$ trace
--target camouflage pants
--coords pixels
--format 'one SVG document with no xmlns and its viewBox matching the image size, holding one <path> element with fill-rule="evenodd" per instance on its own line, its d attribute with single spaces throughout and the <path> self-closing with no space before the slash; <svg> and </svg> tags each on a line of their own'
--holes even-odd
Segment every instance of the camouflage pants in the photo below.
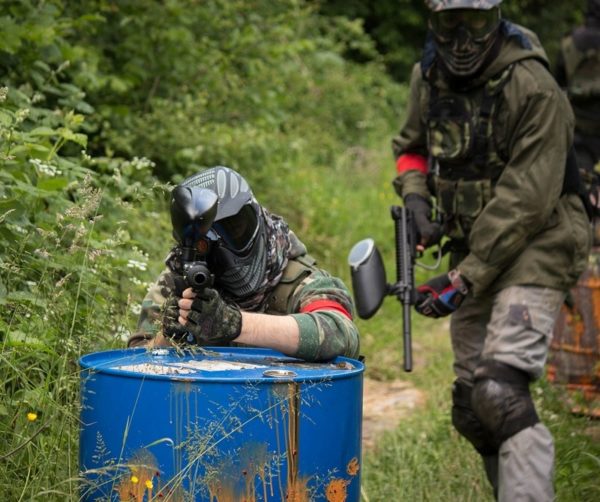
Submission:
<svg viewBox="0 0 600 502">
<path fill-rule="evenodd" d="M 481 359 L 493 359 L 524 371 L 534 379 L 539 378 L 543 372 L 555 322 L 565 295 L 562 291 L 531 286 L 515 286 L 504 289 L 497 294 L 475 299 L 469 296 L 451 319 L 451 333 L 454 356 L 454 370 L 458 379 L 472 385 L 474 371 Z M 553 487 L 554 453 L 553 440 L 547 428 L 541 422 L 522 430 L 502 443 L 497 456 L 484 457 L 484 467 L 499 501 L 553 501 L 554 492 Z"/>
</svg>

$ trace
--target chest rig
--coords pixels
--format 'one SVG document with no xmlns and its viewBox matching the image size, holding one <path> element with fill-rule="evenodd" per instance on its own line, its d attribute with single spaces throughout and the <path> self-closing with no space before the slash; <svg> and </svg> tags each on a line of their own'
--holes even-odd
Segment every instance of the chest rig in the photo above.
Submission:
<svg viewBox="0 0 600 502">
<path fill-rule="evenodd" d="M 428 149 L 431 163 L 429 185 L 437 200 L 437 205 L 443 221 L 446 233 L 455 243 L 466 242 L 472 226 L 475 220 L 492 197 L 495 184 L 506 164 L 507 155 L 499 150 L 494 139 L 494 126 L 502 89 L 510 77 L 513 68 L 511 64 L 498 75 L 490 79 L 482 86 L 462 92 L 457 92 L 450 89 L 442 89 L 431 83 L 426 124 Z"/>
</svg>

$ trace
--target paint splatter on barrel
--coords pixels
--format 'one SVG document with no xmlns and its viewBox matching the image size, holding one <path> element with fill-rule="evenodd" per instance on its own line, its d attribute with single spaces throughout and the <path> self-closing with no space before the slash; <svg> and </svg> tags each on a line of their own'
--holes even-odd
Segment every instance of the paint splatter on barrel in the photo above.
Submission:
<svg viewBox="0 0 600 502">
<path fill-rule="evenodd" d="M 80 461 L 82 500 L 148 501 L 152 500 L 226 502 L 286 501 L 291 502 L 324 501 L 331 502 L 360 501 L 360 480 L 363 365 L 358 361 L 341 357 L 326 363 L 308 363 L 264 349 L 234 348 L 216 348 L 211 350 L 179 351 L 172 349 L 133 349 L 99 352 L 82 357 Z"/>
<path fill-rule="evenodd" d="M 550 349 L 548 367 L 548 379 L 556 384 L 564 386 L 571 395 L 573 412 L 583 413 L 600 418 L 600 248 L 595 248 L 591 254 L 587 268 L 580 278 L 576 286 L 571 290 L 568 304 L 564 305 L 557 321 Z"/>
</svg>

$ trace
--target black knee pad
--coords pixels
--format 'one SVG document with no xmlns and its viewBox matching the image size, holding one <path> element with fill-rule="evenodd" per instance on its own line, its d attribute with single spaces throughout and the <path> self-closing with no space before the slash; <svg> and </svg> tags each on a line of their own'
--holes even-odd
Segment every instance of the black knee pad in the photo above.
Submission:
<svg viewBox="0 0 600 502">
<path fill-rule="evenodd" d="M 524 372 L 506 364 L 491 360 L 485 360 L 476 368 L 474 375 L 474 385 L 471 398 L 472 408 L 475 414 L 489 434 L 492 445 L 497 448 L 507 439 L 528 427 L 535 425 L 539 421 L 529 389 L 529 376 Z"/>
<path fill-rule="evenodd" d="M 471 406 L 472 386 L 462 381 L 456 380 L 453 385 L 452 392 L 453 405 L 452 408 L 452 423 L 456 430 L 471 443 L 480 454 L 486 456 L 496 454 L 497 448 L 492 445 L 491 439 L 480 421 L 475 414 Z"/>
</svg>

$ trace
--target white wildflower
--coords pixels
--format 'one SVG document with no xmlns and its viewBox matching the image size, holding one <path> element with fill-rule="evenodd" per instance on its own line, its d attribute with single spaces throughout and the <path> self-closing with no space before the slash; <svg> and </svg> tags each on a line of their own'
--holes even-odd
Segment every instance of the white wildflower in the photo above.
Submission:
<svg viewBox="0 0 600 502">
<path fill-rule="evenodd" d="M 50 177 L 54 177 L 54 176 L 62 174 L 62 171 L 58 169 L 54 166 L 43 162 L 39 159 L 29 159 L 30 164 L 34 165 L 39 174 L 44 174 Z"/>
<path fill-rule="evenodd" d="M 30 112 L 30 108 L 25 108 L 23 109 L 19 109 L 16 113 L 15 119 L 17 124 L 22 123 L 28 116 Z"/>
<path fill-rule="evenodd" d="M 139 157 L 135 156 L 130 162 L 129 164 L 134 168 L 139 171 L 147 168 L 151 168 L 155 166 L 155 163 L 149 159 L 144 157 Z"/>
<path fill-rule="evenodd" d="M 119 339 L 119 340 L 124 342 L 128 339 L 130 335 L 130 331 L 125 327 L 121 325 L 117 327 L 114 333 L 115 338 Z"/>
<path fill-rule="evenodd" d="M 129 261 L 128 259 L 127 267 L 130 268 L 134 268 L 138 269 L 142 271 L 146 271 L 147 269 L 147 264 L 144 262 L 136 260 L 130 259 Z"/>
<path fill-rule="evenodd" d="M 6 227 L 15 232 L 18 233 L 23 234 L 21 235 L 27 234 L 27 230 L 24 228 L 20 226 L 15 224 L 8 223 L 7 222 Z"/>
</svg>

